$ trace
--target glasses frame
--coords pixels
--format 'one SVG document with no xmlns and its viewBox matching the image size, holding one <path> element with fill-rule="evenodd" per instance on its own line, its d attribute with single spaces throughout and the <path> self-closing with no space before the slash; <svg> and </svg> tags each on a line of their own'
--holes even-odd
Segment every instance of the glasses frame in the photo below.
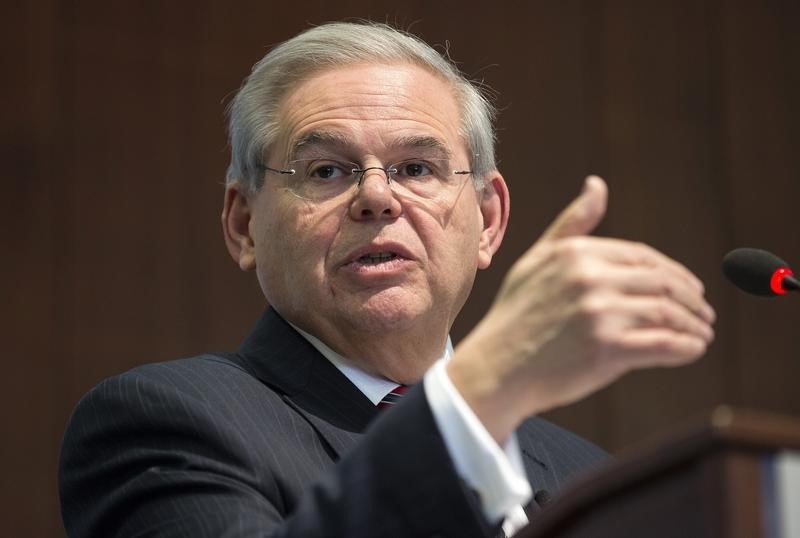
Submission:
<svg viewBox="0 0 800 538">
<path fill-rule="evenodd" d="M 357 166 L 349 170 L 354 175 L 358 174 L 357 181 L 353 183 L 358 189 L 362 184 L 366 173 L 371 170 L 379 170 L 383 171 L 386 178 L 386 184 L 390 186 L 393 181 L 398 182 L 392 179 L 392 174 L 398 174 L 397 166 L 408 162 L 421 161 L 430 161 L 430 159 L 406 159 L 395 164 L 392 164 L 386 167 L 376 166 L 364 167 L 360 167 L 355 163 L 340 163 L 343 164 L 352 164 Z M 264 172 L 271 172 L 283 175 L 295 175 L 298 171 L 294 168 L 274 168 L 259 163 L 258 168 Z M 473 170 L 453 170 L 450 175 L 471 175 Z M 303 199 L 315 200 L 313 198 L 307 198 L 294 190 L 288 189 L 295 195 Z M 312 161 L 317 159 L 307 159 Z M 289 165 L 293 164 L 290 161 Z"/>
</svg>

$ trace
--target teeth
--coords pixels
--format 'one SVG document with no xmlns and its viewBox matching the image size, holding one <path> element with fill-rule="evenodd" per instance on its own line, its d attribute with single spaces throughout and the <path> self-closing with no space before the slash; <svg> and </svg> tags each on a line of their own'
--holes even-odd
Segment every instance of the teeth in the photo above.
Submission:
<svg viewBox="0 0 800 538">
<path fill-rule="evenodd" d="M 380 252 L 376 253 L 371 253 L 363 256 L 359 258 L 360 263 L 376 264 L 386 262 L 394 259 L 397 255 L 391 252 Z"/>
</svg>

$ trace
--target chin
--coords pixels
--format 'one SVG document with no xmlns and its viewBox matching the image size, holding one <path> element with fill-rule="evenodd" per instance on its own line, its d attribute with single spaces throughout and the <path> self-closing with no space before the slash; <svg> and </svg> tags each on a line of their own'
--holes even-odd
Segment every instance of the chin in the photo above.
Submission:
<svg viewBox="0 0 800 538">
<path fill-rule="evenodd" d="M 417 324 L 430 322 L 429 315 L 432 309 L 432 302 L 429 296 L 411 293 L 407 290 L 400 290 L 393 288 L 375 293 L 367 297 L 351 297 L 346 301 L 341 301 L 340 306 L 345 308 L 344 315 L 350 319 L 351 323 L 362 330 L 383 332 L 388 330 L 401 331 L 412 328 Z"/>
</svg>

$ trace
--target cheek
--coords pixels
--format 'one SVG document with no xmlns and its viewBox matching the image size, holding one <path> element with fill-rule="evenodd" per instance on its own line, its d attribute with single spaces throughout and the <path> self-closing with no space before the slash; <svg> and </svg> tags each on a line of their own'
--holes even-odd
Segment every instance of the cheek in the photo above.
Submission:
<svg viewBox="0 0 800 538">
<path fill-rule="evenodd" d="M 259 277 L 266 296 L 270 302 L 283 302 L 291 299 L 294 293 L 301 292 L 297 297 L 303 297 L 315 293 L 314 288 L 320 288 L 325 277 L 325 261 L 330 243 L 337 230 L 335 219 L 312 208 L 301 206 L 283 210 L 275 208 L 269 217 L 260 228 L 257 247 L 258 253 Z"/>
<path fill-rule="evenodd" d="M 457 287 L 462 285 L 462 280 L 472 280 L 477 269 L 478 251 L 481 228 L 480 212 L 467 208 L 454 215 L 445 227 L 437 226 L 431 228 L 426 241 L 430 245 L 429 250 L 430 261 L 434 272 L 443 277 L 446 287 Z"/>
<path fill-rule="evenodd" d="M 465 263 L 472 265 L 477 262 L 478 249 L 482 227 L 482 216 L 477 205 L 470 204 L 468 207 L 462 209 L 458 217 L 453 219 L 453 230 L 449 233 L 450 241 L 454 248 L 455 253 L 463 259 Z"/>
<path fill-rule="evenodd" d="M 314 240 L 314 228 L 313 211 L 302 206 L 298 207 L 284 203 L 275 203 L 262 209 L 260 217 L 257 221 L 257 245 L 264 254 L 263 258 L 274 258 L 274 262 L 279 265 L 281 260 L 295 257 L 307 243 Z"/>
</svg>

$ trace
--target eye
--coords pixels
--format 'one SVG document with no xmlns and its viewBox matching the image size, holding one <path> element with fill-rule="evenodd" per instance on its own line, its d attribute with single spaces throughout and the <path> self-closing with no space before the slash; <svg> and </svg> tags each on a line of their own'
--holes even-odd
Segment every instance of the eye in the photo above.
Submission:
<svg viewBox="0 0 800 538">
<path fill-rule="evenodd" d="M 408 161 L 398 164 L 393 167 L 397 170 L 396 174 L 401 177 L 406 178 L 422 178 L 434 175 L 434 172 L 431 165 L 428 164 L 423 161 Z"/>
<path fill-rule="evenodd" d="M 346 177 L 352 174 L 352 168 L 347 168 L 343 165 L 331 163 L 322 163 L 320 164 L 314 164 L 309 167 L 307 174 L 309 178 L 321 180 L 332 180 Z"/>
</svg>

